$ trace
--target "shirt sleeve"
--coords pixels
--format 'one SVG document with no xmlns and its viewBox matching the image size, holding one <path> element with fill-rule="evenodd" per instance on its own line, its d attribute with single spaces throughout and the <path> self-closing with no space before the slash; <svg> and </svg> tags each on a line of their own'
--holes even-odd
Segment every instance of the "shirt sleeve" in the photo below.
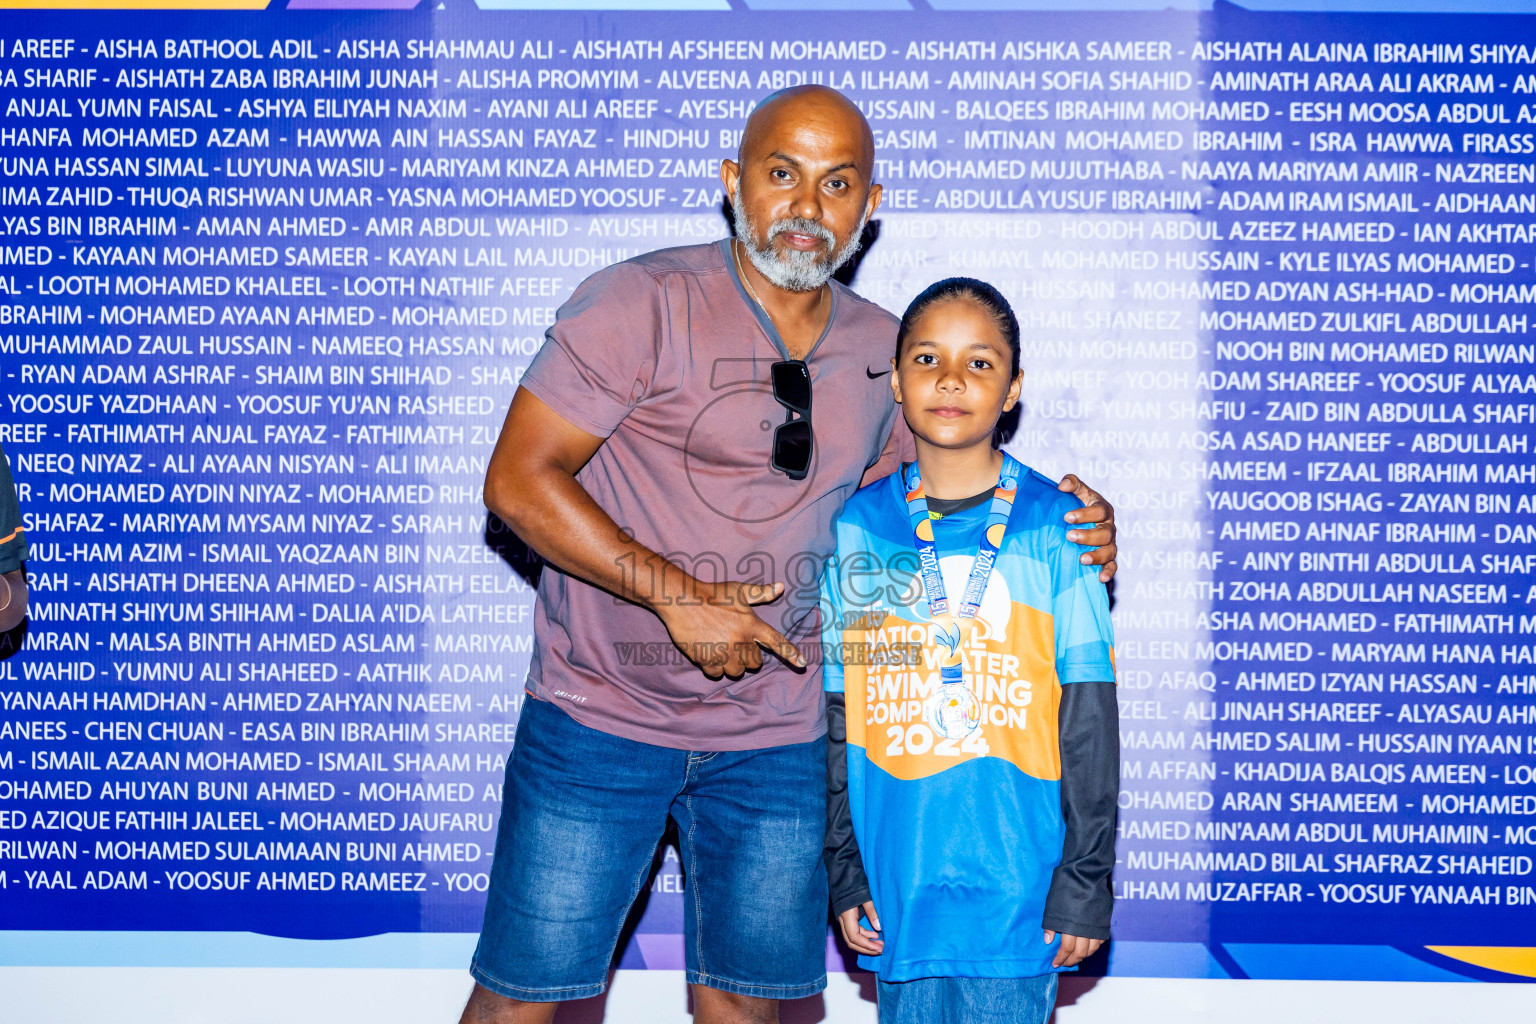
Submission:
<svg viewBox="0 0 1536 1024">
<path fill-rule="evenodd" d="M 1057 676 L 1063 687 L 1057 721 L 1061 760 L 1061 804 L 1065 828 L 1062 859 L 1053 874 L 1042 922 L 1044 928 L 1090 938 L 1108 938 L 1113 899 L 1108 880 L 1114 863 L 1114 836 L 1119 774 L 1118 712 L 1114 680 L 1113 635 L 1105 586 L 1097 578 L 1098 567 L 1079 562 L 1085 548 L 1066 540 L 1067 526 L 1061 517 L 1077 504 L 1068 497 L 1055 503 L 1053 606 Z"/>
<path fill-rule="evenodd" d="M 1108 881 L 1113 867 L 1119 767 L 1118 720 L 1115 686 L 1112 682 L 1082 682 L 1063 687 L 1059 713 L 1059 735 L 1062 765 L 1061 804 L 1065 827 L 1062 860 L 1052 874 L 1041 926 L 1062 933 L 1097 939 L 1108 939 L 1114 898 Z"/>
<path fill-rule="evenodd" d="M 555 323 L 546 331 L 545 342 L 523 376 L 521 384 L 563 418 L 594 436 L 609 437 L 650 388 L 665 326 L 660 294 L 661 288 L 648 271 L 633 263 L 621 263 L 589 276 L 557 311 Z"/>
<path fill-rule="evenodd" d="M 828 741 L 826 773 L 827 795 L 826 837 L 823 857 L 827 873 L 832 910 L 835 915 L 869 901 L 871 896 L 852 822 L 848 783 L 845 696 L 842 691 L 827 694 Z"/>
<path fill-rule="evenodd" d="M 835 556 L 827 560 L 821 582 L 822 647 L 824 688 L 827 692 L 827 750 L 826 773 L 827 801 L 826 834 L 823 857 L 828 875 L 829 891 L 834 915 L 871 899 L 853 827 L 848 785 L 843 629 L 846 607 L 843 597 L 840 562 Z M 840 525 L 834 523 L 835 536 L 841 533 Z"/>
<path fill-rule="evenodd" d="M 1061 516 L 1078 506 L 1074 499 L 1064 495 L 1065 501 L 1056 502 L 1057 526 L 1051 542 L 1055 550 L 1049 556 L 1053 565 L 1053 585 L 1052 613 L 1055 636 L 1055 656 L 1058 678 L 1063 687 L 1071 683 L 1111 681 L 1115 679 L 1113 656 L 1113 634 L 1106 588 L 1098 579 L 1098 566 L 1080 564 L 1079 558 L 1088 549 L 1066 540 L 1067 526 Z"/>
<path fill-rule="evenodd" d="M 20 569 L 28 557 L 28 548 L 15 488 L 10 472 L 8 458 L 3 448 L 0 448 L 0 574 L 6 574 Z"/>
</svg>

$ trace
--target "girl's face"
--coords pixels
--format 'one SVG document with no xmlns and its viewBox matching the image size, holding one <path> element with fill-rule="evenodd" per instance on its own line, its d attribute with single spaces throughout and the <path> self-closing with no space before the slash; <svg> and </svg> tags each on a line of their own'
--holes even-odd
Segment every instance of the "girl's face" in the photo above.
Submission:
<svg viewBox="0 0 1536 1024">
<path fill-rule="evenodd" d="M 957 298 L 934 303 L 913 325 L 893 366 L 891 384 L 895 399 L 903 408 L 904 417 L 916 436 L 938 448 L 955 449 L 992 443 L 994 428 L 1000 416 L 1018 401 L 1023 373 L 1010 374 L 1012 358 L 1008 344 L 985 309 L 972 300 Z"/>
</svg>

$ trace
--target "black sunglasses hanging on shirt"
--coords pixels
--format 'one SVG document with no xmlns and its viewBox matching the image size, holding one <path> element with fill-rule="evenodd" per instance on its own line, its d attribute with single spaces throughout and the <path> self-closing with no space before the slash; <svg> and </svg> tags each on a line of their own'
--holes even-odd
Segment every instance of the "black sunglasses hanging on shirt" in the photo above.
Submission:
<svg viewBox="0 0 1536 1024">
<path fill-rule="evenodd" d="M 774 431 L 771 466 L 793 480 L 803 480 L 808 474 L 813 453 L 814 437 L 809 418 L 811 407 L 811 385 L 809 367 L 803 360 L 784 360 L 771 364 L 773 398 L 787 410 L 786 420 Z"/>
</svg>

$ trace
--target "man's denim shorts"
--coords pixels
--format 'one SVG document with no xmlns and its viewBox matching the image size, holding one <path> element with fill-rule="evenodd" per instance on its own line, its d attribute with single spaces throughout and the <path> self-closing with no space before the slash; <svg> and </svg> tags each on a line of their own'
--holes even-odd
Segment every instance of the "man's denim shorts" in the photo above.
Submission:
<svg viewBox="0 0 1536 1024">
<path fill-rule="evenodd" d="M 524 705 L 506 771 L 503 805 L 482 932 L 470 971 L 478 983 L 494 993 L 532 1003 L 588 998 L 603 992 L 623 922 L 647 877 L 669 816 L 677 822 L 684 883 L 685 960 L 688 982 L 747 996 L 780 999 L 806 997 L 824 989 L 828 895 L 822 857 L 825 827 L 825 740 L 750 751 L 693 752 L 650 745 L 588 729 L 548 702 L 529 699 Z"/>
</svg>

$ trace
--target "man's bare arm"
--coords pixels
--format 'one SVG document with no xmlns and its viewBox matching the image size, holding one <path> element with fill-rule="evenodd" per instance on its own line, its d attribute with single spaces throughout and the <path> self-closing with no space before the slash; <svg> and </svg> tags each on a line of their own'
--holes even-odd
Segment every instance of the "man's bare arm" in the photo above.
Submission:
<svg viewBox="0 0 1536 1024">
<path fill-rule="evenodd" d="M 659 565 L 657 555 L 620 532 L 619 527 L 575 479 L 575 475 L 603 445 L 604 439 L 576 428 L 526 389 L 518 388 L 488 466 L 484 492 L 486 505 L 530 547 L 554 566 L 647 607 L 657 595 L 651 592 L 652 573 L 635 573 L 626 581 L 624 565 Z M 675 577 L 666 582 L 675 588 L 681 578 Z"/>
<path fill-rule="evenodd" d="M 662 619 L 675 643 L 711 677 L 736 676 L 761 666 L 761 645 L 794 664 L 804 664 L 796 648 L 752 612 L 752 605 L 773 601 L 782 591 L 781 584 L 702 583 L 630 536 L 593 499 L 575 477 L 605 441 L 573 425 L 528 390 L 518 388 L 488 466 L 484 492 L 486 505 L 541 557 L 557 568 L 652 610 Z"/>
<path fill-rule="evenodd" d="M 28 598 L 26 577 L 23 570 L 19 569 L 0 577 L 0 633 L 8 632 L 15 627 L 26 617 Z"/>
</svg>

